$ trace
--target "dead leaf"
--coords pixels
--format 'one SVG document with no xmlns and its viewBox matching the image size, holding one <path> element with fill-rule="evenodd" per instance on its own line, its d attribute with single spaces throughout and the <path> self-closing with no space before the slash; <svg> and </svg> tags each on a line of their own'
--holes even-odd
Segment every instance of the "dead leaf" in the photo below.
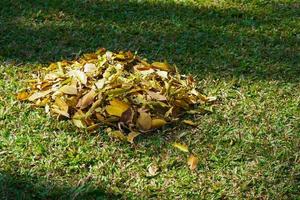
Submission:
<svg viewBox="0 0 300 200">
<path fill-rule="evenodd" d="M 159 128 L 163 126 L 167 123 L 164 119 L 158 118 L 154 118 L 153 120 L 152 118 L 151 127 L 152 129 Z"/>
<path fill-rule="evenodd" d="M 159 62 L 154 62 L 150 65 L 154 68 L 159 69 L 165 71 L 169 71 L 170 69 L 168 64 L 167 63 Z"/>
<path fill-rule="evenodd" d="M 190 120 L 183 120 L 182 122 L 188 125 L 193 126 L 197 126 L 197 124 Z"/>
<path fill-rule="evenodd" d="M 29 95 L 30 94 L 24 91 L 23 92 L 19 92 L 17 95 L 17 99 L 21 101 L 27 100 L 27 99 Z"/>
<path fill-rule="evenodd" d="M 127 141 L 131 143 L 134 143 L 134 139 L 139 135 L 141 134 L 139 132 L 135 132 L 133 131 L 129 133 L 127 137 Z"/>
<path fill-rule="evenodd" d="M 28 99 L 29 101 L 33 101 L 41 98 L 47 95 L 53 91 L 50 89 L 49 90 L 38 92 L 35 93 L 31 95 Z"/>
<path fill-rule="evenodd" d="M 198 162 L 199 162 L 197 157 L 192 154 L 191 154 L 188 159 L 187 164 L 188 162 L 189 167 L 191 170 L 195 170 L 197 168 Z"/>
<path fill-rule="evenodd" d="M 93 90 L 94 89 L 90 90 L 87 94 L 82 97 L 82 99 L 80 99 L 76 107 L 81 107 L 79 108 L 83 109 L 87 107 L 92 104 L 93 104 L 95 95 L 96 95 L 95 91 Z"/>
<path fill-rule="evenodd" d="M 107 113 L 111 115 L 121 117 L 123 112 L 125 112 L 129 107 L 129 105 L 128 104 L 118 100 L 114 99 L 115 100 L 110 101 L 110 106 L 109 104 L 106 108 Z"/>
<path fill-rule="evenodd" d="M 179 143 L 173 143 L 173 146 L 184 152 L 189 152 L 188 147 L 187 145 Z"/>
<path fill-rule="evenodd" d="M 66 94 L 75 95 L 77 94 L 77 90 L 76 86 L 70 85 L 65 85 L 63 86 L 58 90 Z"/>
<path fill-rule="evenodd" d="M 151 117 L 148 113 L 144 112 L 140 112 L 140 114 L 137 120 L 137 126 L 141 128 L 142 130 L 146 131 L 150 129 L 151 129 L 152 121 Z"/>
<path fill-rule="evenodd" d="M 154 176 L 158 174 L 158 169 L 159 169 L 157 165 L 153 164 L 151 164 L 148 168 L 148 172 L 150 176 Z"/>
</svg>

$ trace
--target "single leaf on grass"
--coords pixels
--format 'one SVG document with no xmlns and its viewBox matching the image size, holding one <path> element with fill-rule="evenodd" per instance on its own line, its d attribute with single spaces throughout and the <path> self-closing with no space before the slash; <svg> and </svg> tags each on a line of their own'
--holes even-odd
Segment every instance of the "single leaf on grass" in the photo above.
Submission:
<svg viewBox="0 0 300 200">
<path fill-rule="evenodd" d="M 109 104 L 106 108 L 107 113 L 110 115 L 121 117 L 123 112 L 125 112 L 129 107 L 130 106 L 126 103 L 115 99 L 111 101 L 110 102 L 110 106 Z"/>
<path fill-rule="evenodd" d="M 151 164 L 148 168 L 148 172 L 150 176 L 154 176 L 158 174 L 158 170 L 159 170 L 158 166 L 154 164 Z"/>
<path fill-rule="evenodd" d="M 36 92 L 29 97 L 28 99 L 29 101 L 33 101 L 41 98 L 51 93 L 52 91 L 50 88 L 49 90 L 38 92 Z"/>
<path fill-rule="evenodd" d="M 21 101 L 27 100 L 27 99 L 29 95 L 30 94 L 25 91 L 22 92 L 19 92 L 17 95 L 17 99 Z"/>
<path fill-rule="evenodd" d="M 131 143 L 134 143 L 134 139 L 139 135 L 141 134 L 139 132 L 135 132 L 133 131 L 129 133 L 127 137 L 127 141 Z"/>
<path fill-rule="evenodd" d="M 150 129 L 151 129 L 152 121 L 151 117 L 148 113 L 144 112 L 140 112 L 140 114 L 137 120 L 137 126 L 141 128 L 142 130 L 146 131 Z"/>
<path fill-rule="evenodd" d="M 76 86 L 70 85 L 65 85 L 63 86 L 58 90 L 66 94 L 75 95 L 77 95 L 77 90 Z"/>
<path fill-rule="evenodd" d="M 112 131 L 108 132 L 109 136 L 110 136 L 117 139 L 122 141 L 126 141 L 127 139 L 127 138 L 121 131 L 117 130 L 116 131 Z"/>
<path fill-rule="evenodd" d="M 190 120 L 183 120 L 182 122 L 188 125 L 193 126 L 197 126 L 197 124 Z"/>
<path fill-rule="evenodd" d="M 151 127 L 152 129 L 159 128 L 163 126 L 167 123 L 164 119 L 159 118 L 156 118 L 152 119 L 151 123 Z"/>
<path fill-rule="evenodd" d="M 188 147 L 187 145 L 179 143 L 173 143 L 173 146 L 184 152 L 189 152 Z"/>
<path fill-rule="evenodd" d="M 188 162 L 189 167 L 191 170 L 195 170 L 197 168 L 198 162 L 199 162 L 197 157 L 192 154 L 191 154 L 188 159 L 187 164 Z"/>
</svg>

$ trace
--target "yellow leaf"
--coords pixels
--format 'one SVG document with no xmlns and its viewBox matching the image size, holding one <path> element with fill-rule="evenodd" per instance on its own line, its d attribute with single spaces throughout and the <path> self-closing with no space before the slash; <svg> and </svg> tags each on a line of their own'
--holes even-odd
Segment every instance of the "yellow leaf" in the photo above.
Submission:
<svg viewBox="0 0 300 200">
<path fill-rule="evenodd" d="M 173 143 L 173 146 L 184 152 L 189 152 L 188 147 L 187 145 L 178 143 Z"/>
<path fill-rule="evenodd" d="M 197 124 L 190 120 L 183 120 L 183 124 L 184 123 L 191 126 L 197 126 Z"/>
<path fill-rule="evenodd" d="M 70 117 L 68 113 L 64 111 L 60 110 L 56 108 L 53 108 L 52 111 L 60 115 L 64 116 L 68 118 Z"/>
<path fill-rule="evenodd" d="M 138 132 L 130 132 L 127 137 L 127 141 L 131 143 L 134 143 L 134 138 L 135 138 L 139 135 L 141 134 Z"/>
<path fill-rule="evenodd" d="M 47 95 L 53 91 L 50 89 L 49 90 L 38 92 L 35 93 L 31 95 L 28 99 L 29 101 L 33 101 L 41 98 Z"/>
<path fill-rule="evenodd" d="M 62 115 L 69 118 L 70 117 L 68 113 L 68 106 L 64 100 L 62 98 L 58 97 L 57 97 L 53 106 L 53 107 L 52 111 L 60 115 Z"/>
<path fill-rule="evenodd" d="M 80 110 L 79 110 L 73 115 L 72 120 L 72 121 L 76 127 L 77 126 L 79 128 L 85 128 L 86 126 L 85 122 L 83 120 L 85 116 L 83 112 Z"/>
<path fill-rule="evenodd" d="M 152 121 L 151 117 L 148 113 L 144 112 L 140 112 L 140 114 L 137 120 L 137 126 L 141 128 L 141 129 L 145 131 L 151 129 Z"/>
<path fill-rule="evenodd" d="M 110 115 L 121 117 L 123 112 L 125 112 L 129 107 L 129 105 L 121 101 L 117 100 L 114 100 L 110 101 L 110 106 L 109 104 L 106 108 L 107 113 Z"/>
<path fill-rule="evenodd" d="M 155 119 L 152 119 L 151 126 L 152 129 L 157 128 L 159 128 L 163 126 L 167 123 L 164 119 L 157 118 L 153 118 Z"/>
<path fill-rule="evenodd" d="M 167 63 L 159 62 L 154 62 L 151 64 L 153 68 L 159 69 L 165 71 L 169 71 L 170 69 L 168 64 Z"/>
<path fill-rule="evenodd" d="M 65 85 L 63 86 L 58 90 L 66 94 L 75 95 L 77 94 L 77 90 L 76 86 L 70 85 Z"/>
<path fill-rule="evenodd" d="M 54 105 L 56 105 L 60 110 L 65 111 L 67 112 L 68 110 L 68 105 L 67 104 L 62 98 L 58 97 L 55 99 L 55 101 Z"/>
<path fill-rule="evenodd" d="M 111 131 L 108 133 L 109 135 L 110 136 L 117 139 L 124 141 L 128 140 L 127 139 L 127 138 L 121 131 L 115 130 L 117 131 Z"/>
<path fill-rule="evenodd" d="M 17 94 L 17 99 L 21 101 L 26 100 L 28 98 L 29 94 L 26 92 L 24 91 Z"/>
<path fill-rule="evenodd" d="M 192 154 L 191 154 L 188 159 L 187 164 L 188 162 L 189 167 L 191 170 L 195 170 L 197 168 L 198 162 L 198 158 Z"/>
</svg>

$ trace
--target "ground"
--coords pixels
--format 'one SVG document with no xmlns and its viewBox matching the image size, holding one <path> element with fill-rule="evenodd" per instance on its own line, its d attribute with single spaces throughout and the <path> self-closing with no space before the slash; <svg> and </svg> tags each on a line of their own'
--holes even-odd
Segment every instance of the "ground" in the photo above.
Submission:
<svg viewBox="0 0 300 200">
<path fill-rule="evenodd" d="M 13 0 L 0 0 L 0 199 L 96 199 L 192 199 L 300 199 L 300 114 L 299 15 L 300 5 L 298 1 L 280 0 L 241 0 L 237 1 L 217 0 L 213 1 L 203 0 L 138 0 L 120 1 L 80 0 Z M 18 103 L 15 94 L 21 89 L 26 88 L 27 84 L 24 80 L 30 78 L 32 73 L 52 62 L 64 59 L 73 59 L 83 53 L 95 51 L 100 46 L 113 51 L 130 50 L 151 60 L 167 60 L 178 67 L 182 73 L 196 75 L 201 87 L 206 94 L 217 96 L 220 103 L 215 106 L 212 113 L 201 117 L 198 128 L 181 127 L 180 129 L 164 130 L 139 138 L 134 145 L 109 138 L 102 130 L 93 134 L 75 129 L 70 122 L 49 117 L 42 110 L 31 107 L 29 103 Z M 190 171 L 186 163 L 187 155 L 171 146 L 173 140 L 185 143 L 199 158 L 199 165 L 195 171 Z M 152 164 L 159 168 L 157 176 L 149 177 L 148 168 Z"/>
</svg>

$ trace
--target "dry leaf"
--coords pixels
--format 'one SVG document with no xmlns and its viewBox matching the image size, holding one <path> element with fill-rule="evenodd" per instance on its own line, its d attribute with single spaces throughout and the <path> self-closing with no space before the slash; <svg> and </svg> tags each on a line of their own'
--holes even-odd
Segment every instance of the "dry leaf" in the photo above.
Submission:
<svg viewBox="0 0 300 200">
<path fill-rule="evenodd" d="M 139 135 L 141 134 L 138 132 L 130 132 L 127 137 L 127 141 L 131 143 L 134 143 L 134 139 Z"/>
<path fill-rule="evenodd" d="M 106 110 L 108 114 L 115 116 L 121 117 L 123 112 L 125 112 L 129 107 L 129 105 L 121 101 L 115 99 L 111 101 L 110 100 L 110 105 L 106 107 Z"/>
<path fill-rule="evenodd" d="M 75 95 L 77 94 L 77 90 L 76 86 L 70 85 L 65 85 L 63 86 L 58 90 L 66 94 Z"/>
<path fill-rule="evenodd" d="M 183 120 L 182 122 L 188 125 L 192 126 L 196 126 L 198 125 L 193 122 L 194 121 L 188 120 Z"/>
<path fill-rule="evenodd" d="M 17 95 L 17 99 L 21 101 L 27 100 L 27 99 L 29 95 L 27 92 L 23 91 L 24 92 L 19 92 Z"/>
<path fill-rule="evenodd" d="M 188 147 L 187 145 L 179 143 L 173 143 L 173 146 L 184 152 L 189 152 Z"/>
<path fill-rule="evenodd" d="M 157 165 L 151 164 L 148 168 L 148 172 L 150 176 L 154 176 L 158 174 L 158 169 L 159 169 Z"/>
<path fill-rule="evenodd" d="M 148 113 L 144 112 L 140 112 L 140 114 L 137 120 L 137 126 L 141 128 L 141 129 L 145 131 L 151 129 L 152 121 L 151 117 Z"/>
<path fill-rule="evenodd" d="M 188 159 L 187 164 L 188 162 L 189 167 L 191 170 L 195 170 L 197 168 L 198 162 L 198 158 L 192 154 L 191 154 Z"/>
<path fill-rule="evenodd" d="M 154 118 L 153 120 L 152 118 L 151 127 L 152 129 L 159 128 L 163 126 L 167 123 L 164 119 L 158 118 Z"/>
<path fill-rule="evenodd" d="M 168 64 L 167 63 L 159 62 L 154 62 L 150 65 L 154 68 L 159 69 L 165 71 L 169 71 L 170 69 Z"/>
<path fill-rule="evenodd" d="M 29 101 L 33 101 L 41 98 L 46 96 L 47 95 L 53 91 L 50 89 L 49 90 L 38 92 L 35 93 L 31 95 L 28 99 Z"/>
<path fill-rule="evenodd" d="M 76 107 L 81 107 L 79 108 L 83 109 L 87 107 L 92 104 L 93 104 L 95 95 L 96 95 L 95 91 L 93 89 L 89 91 L 86 95 L 81 98 Z"/>
</svg>

